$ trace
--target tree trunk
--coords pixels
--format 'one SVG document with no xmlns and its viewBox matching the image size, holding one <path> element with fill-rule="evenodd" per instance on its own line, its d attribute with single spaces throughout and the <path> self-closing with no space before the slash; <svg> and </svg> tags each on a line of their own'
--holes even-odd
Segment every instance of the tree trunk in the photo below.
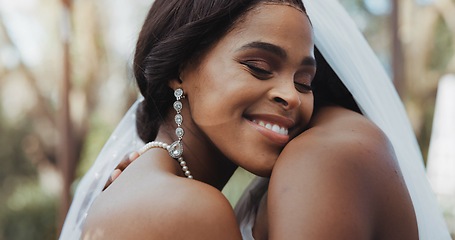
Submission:
<svg viewBox="0 0 455 240">
<path fill-rule="evenodd" d="M 70 47 L 71 19 L 71 4 L 70 0 L 62 0 L 62 25 L 63 71 L 60 100 L 59 119 L 58 119 L 60 129 L 59 131 L 60 145 L 57 150 L 58 152 L 58 166 L 63 180 L 58 221 L 58 229 L 60 230 L 62 226 L 71 202 L 70 191 L 71 184 L 74 178 L 75 153 L 74 149 L 73 128 L 70 113 L 69 95 L 71 87 L 71 70 Z"/>
</svg>

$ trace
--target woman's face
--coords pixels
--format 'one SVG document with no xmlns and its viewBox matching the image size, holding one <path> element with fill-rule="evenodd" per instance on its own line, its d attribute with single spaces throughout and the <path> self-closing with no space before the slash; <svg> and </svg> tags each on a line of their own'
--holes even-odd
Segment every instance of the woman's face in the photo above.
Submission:
<svg viewBox="0 0 455 240">
<path fill-rule="evenodd" d="M 306 15 L 295 7 L 279 4 L 269 4 L 263 3 L 251 10 L 242 21 L 238 22 L 231 31 L 218 42 L 201 58 L 185 67 L 181 75 L 183 81 L 182 86 L 187 96 L 191 116 L 195 129 L 189 131 L 199 134 L 234 163 L 256 174 L 268 176 L 280 152 L 288 141 L 302 131 L 310 119 L 313 108 L 313 95 L 309 86 L 316 71 L 313 50 L 313 40 L 311 26 Z"/>
</svg>

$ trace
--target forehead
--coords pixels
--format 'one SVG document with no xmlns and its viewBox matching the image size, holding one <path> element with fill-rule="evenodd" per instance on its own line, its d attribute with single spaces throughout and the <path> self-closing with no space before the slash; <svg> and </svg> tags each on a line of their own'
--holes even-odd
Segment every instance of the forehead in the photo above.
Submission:
<svg viewBox="0 0 455 240">
<path fill-rule="evenodd" d="M 285 19 L 290 19 L 298 15 L 301 17 L 300 21 L 305 19 L 309 24 L 309 20 L 307 14 L 301 9 L 299 7 L 289 3 L 283 2 L 262 2 L 257 4 L 248 11 L 245 14 L 241 19 L 234 27 L 241 27 L 242 23 L 249 20 L 251 21 L 257 18 L 267 18 L 270 20 L 277 21 L 281 19 L 273 19 L 274 16 L 282 15 L 283 12 L 290 13 L 292 12 L 293 14 L 286 17 Z"/>
<path fill-rule="evenodd" d="M 306 46 L 313 46 L 313 36 L 311 24 L 306 14 L 299 8 L 289 4 L 273 3 L 260 3 L 248 12 L 245 15 L 242 19 L 235 24 L 233 28 L 226 36 L 226 38 L 233 38 L 237 41 L 247 40 L 264 41 L 279 45 L 289 46 L 287 47 Z"/>
</svg>

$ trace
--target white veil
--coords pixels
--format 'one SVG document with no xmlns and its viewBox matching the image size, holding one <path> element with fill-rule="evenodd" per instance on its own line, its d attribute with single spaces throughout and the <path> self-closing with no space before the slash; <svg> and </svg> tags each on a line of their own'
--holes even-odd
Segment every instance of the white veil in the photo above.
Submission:
<svg viewBox="0 0 455 240">
<path fill-rule="evenodd" d="M 410 124 L 403 106 L 389 78 L 364 38 L 352 20 L 337 0 L 303 0 L 305 6 L 314 28 L 316 45 L 322 54 L 352 94 L 364 115 L 375 123 L 386 133 L 393 145 L 415 208 L 419 229 L 420 240 L 442 240 L 451 239 L 425 174 L 422 157 Z M 60 239 L 64 240 L 80 238 L 82 225 L 88 209 L 97 195 L 101 192 L 103 187 L 109 176 L 125 154 L 138 148 L 143 142 L 137 137 L 135 125 L 135 113 L 139 100 L 129 110 L 106 144 L 92 167 L 79 184 L 71 207 L 65 222 Z"/>
<path fill-rule="evenodd" d="M 80 239 L 82 228 L 90 206 L 102 190 L 110 175 L 115 168 L 126 155 L 137 150 L 144 145 L 143 141 L 138 137 L 136 130 L 136 110 L 139 104 L 142 100 L 142 98 L 136 101 L 127 112 L 111 135 L 98 156 L 96 160 L 90 169 L 84 176 L 78 185 L 74 198 L 68 213 L 60 236 L 60 240 L 75 240 Z"/>
</svg>

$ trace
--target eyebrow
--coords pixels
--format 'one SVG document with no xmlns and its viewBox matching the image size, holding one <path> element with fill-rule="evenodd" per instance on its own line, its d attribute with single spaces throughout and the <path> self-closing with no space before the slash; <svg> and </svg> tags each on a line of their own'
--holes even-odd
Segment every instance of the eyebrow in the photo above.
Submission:
<svg viewBox="0 0 455 240">
<path fill-rule="evenodd" d="M 246 44 L 239 49 L 239 50 L 252 49 L 259 49 L 264 50 L 276 55 L 281 58 L 283 59 L 287 58 L 287 55 L 286 51 L 282 48 L 273 44 L 264 42 L 257 41 Z M 309 56 L 306 56 L 302 61 L 302 65 L 312 66 L 316 66 L 316 61 L 313 57 Z"/>
<path fill-rule="evenodd" d="M 280 57 L 281 58 L 287 58 L 287 54 L 285 50 L 280 47 L 276 46 L 276 45 L 264 42 L 254 41 L 256 42 L 251 42 L 241 47 L 239 50 L 252 49 L 250 48 L 261 49 L 270 52 Z"/>
</svg>

